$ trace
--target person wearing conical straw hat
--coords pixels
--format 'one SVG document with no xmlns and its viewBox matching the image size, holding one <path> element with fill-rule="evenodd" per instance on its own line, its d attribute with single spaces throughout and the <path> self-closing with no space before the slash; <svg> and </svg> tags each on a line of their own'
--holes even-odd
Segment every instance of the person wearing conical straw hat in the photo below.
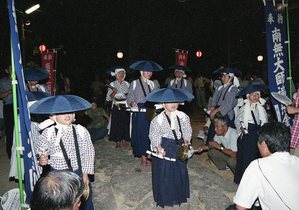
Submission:
<svg viewBox="0 0 299 210">
<path fill-rule="evenodd" d="M 73 171 L 82 177 L 85 188 L 85 192 L 89 192 L 89 196 L 83 196 L 81 200 L 82 201 L 80 209 L 85 210 L 94 210 L 92 198 L 92 192 L 90 180 L 94 173 L 94 162 L 95 152 L 88 129 L 78 124 L 72 124 L 75 120 L 75 112 L 91 108 L 91 104 L 84 99 L 80 97 L 72 95 L 59 95 L 57 96 L 52 96 L 42 99 L 31 106 L 29 110 L 33 114 L 46 114 L 50 115 L 50 119 L 40 124 L 40 126 L 43 130 L 39 140 L 35 146 L 36 153 L 39 155 L 39 165 L 44 166 L 49 165 L 51 170 L 68 170 Z"/>
<path fill-rule="evenodd" d="M 186 79 L 187 75 L 186 74 L 187 72 L 185 71 L 192 71 L 187 67 L 179 65 L 174 65 L 169 68 L 174 69 L 174 72 L 175 78 L 169 82 L 168 87 L 178 88 L 180 89 L 184 89 L 188 91 L 192 94 L 193 94 L 192 83 L 191 84 L 190 80 Z M 192 107 L 191 105 L 191 101 L 187 101 L 183 103 L 182 103 L 179 109 L 189 115 L 191 114 Z"/>
<path fill-rule="evenodd" d="M 131 142 L 134 156 L 141 157 L 141 167 L 150 167 L 152 162 L 148 159 L 146 151 L 149 149 L 150 145 L 149 136 L 148 138 L 150 121 L 147 116 L 148 107 L 145 106 L 145 97 L 154 90 L 159 88 L 155 84 L 151 79 L 153 72 L 162 70 L 161 66 L 155 62 L 142 60 L 143 61 L 138 61 L 129 66 L 130 68 L 136 71 L 140 71 L 140 77 L 137 79 L 131 82 L 129 90 L 127 99 L 127 103 L 131 108 L 135 110 L 132 115 L 132 119 L 131 121 L 132 125 L 131 138 Z"/>
<path fill-rule="evenodd" d="M 179 149 L 182 145 L 186 147 L 191 144 L 190 143 L 192 135 L 192 130 L 189 117 L 183 112 L 177 110 L 180 102 L 191 100 L 195 97 L 186 90 L 175 88 L 164 88 L 153 92 L 146 97 L 146 100 L 159 103 L 162 103 L 164 110 L 151 121 L 149 136 L 151 143 L 151 150 L 164 158 L 158 158 L 154 156 L 152 158 L 152 183 L 154 199 L 158 206 L 160 206 L 165 209 L 169 209 L 174 205 L 179 205 L 186 202 L 190 195 L 188 170 L 187 169 L 187 161 L 178 159 L 179 155 Z M 166 159 L 165 157 L 175 159 L 177 160 L 173 162 Z"/>
<path fill-rule="evenodd" d="M 186 74 L 186 72 L 185 72 L 188 68 L 184 66 L 179 65 L 175 65 L 171 68 L 175 70 L 174 71 L 175 79 L 171 80 L 168 85 L 168 87 L 179 88 L 188 90 L 192 95 L 193 92 L 192 85 L 190 81 L 186 79 L 185 80 Z"/>
<path fill-rule="evenodd" d="M 49 75 L 49 74 L 46 70 L 39 68 L 34 67 L 32 68 L 25 68 L 24 71 L 24 78 L 25 78 L 28 91 L 33 92 L 44 92 L 48 93 L 48 91 L 45 86 L 44 84 L 40 84 L 39 81 L 48 79 Z"/>
<path fill-rule="evenodd" d="M 218 75 L 220 77 L 222 84 L 218 89 L 216 89 L 214 94 L 212 98 L 212 107 L 210 110 L 210 118 L 212 122 L 216 113 L 219 112 L 228 120 L 228 125 L 233 128 L 235 128 L 234 121 L 235 116 L 234 111 L 235 106 L 237 105 L 237 101 L 236 96 L 238 92 L 238 85 L 239 87 L 237 76 L 241 74 L 237 69 L 221 67 L 213 72 L 214 75 Z M 215 124 L 211 123 L 208 134 L 207 141 L 212 141 L 215 135 Z"/>
<path fill-rule="evenodd" d="M 261 96 L 261 91 L 265 89 L 265 85 L 249 85 L 241 90 L 238 95 L 239 96 L 247 95 L 246 96 L 247 99 L 244 100 L 244 105 L 240 109 L 236 117 L 235 123 L 237 132 L 239 136 L 237 142 L 238 151 L 237 154 L 237 163 L 234 178 L 234 183 L 239 184 L 244 173 L 249 164 L 254 160 L 260 157 L 257 144 L 258 140 L 258 131 L 262 125 L 268 122 L 267 114 L 265 108 L 262 106 L 265 104 L 265 100 Z"/>
</svg>

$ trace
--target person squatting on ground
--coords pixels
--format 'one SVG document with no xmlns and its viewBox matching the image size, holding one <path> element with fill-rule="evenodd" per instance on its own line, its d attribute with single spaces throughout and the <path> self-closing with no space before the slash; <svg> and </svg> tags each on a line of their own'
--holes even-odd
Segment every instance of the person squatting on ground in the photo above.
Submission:
<svg viewBox="0 0 299 210">
<path fill-rule="evenodd" d="M 110 83 L 110 87 L 107 92 L 106 101 L 111 101 L 112 103 L 110 134 L 109 137 L 110 140 L 116 142 L 116 148 L 125 147 L 129 147 L 130 136 L 129 132 L 130 126 L 130 113 L 126 111 L 126 100 L 129 89 L 130 83 L 125 81 L 126 73 L 125 69 L 121 68 L 117 68 L 110 74 L 116 77 L 116 80 Z"/>
<path fill-rule="evenodd" d="M 107 127 L 105 123 L 104 118 L 108 121 L 109 121 L 109 117 L 107 113 L 105 112 L 104 108 L 98 106 L 96 101 L 94 101 L 90 104 L 92 105 L 91 109 L 88 110 L 84 113 L 90 118 L 90 122 L 87 126 L 87 128 L 90 134 L 92 142 L 102 139 L 107 135 L 108 131 Z"/>
<path fill-rule="evenodd" d="M 214 118 L 215 130 L 216 134 L 213 140 L 208 142 L 209 144 L 198 147 L 197 152 L 208 151 L 208 156 L 213 162 L 219 170 L 224 170 L 228 167 L 235 173 L 236 164 L 237 148 L 237 140 L 238 136 L 236 130 L 233 128 L 229 127 L 228 123 L 228 119 L 224 117 L 218 112 Z"/>
<path fill-rule="evenodd" d="M 298 177 L 299 171 L 299 158 L 289 154 L 290 136 L 290 129 L 281 123 L 277 122 L 272 123 L 267 123 L 262 126 L 258 133 L 259 137 L 258 142 L 258 147 L 262 157 L 251 162 L 244 173 L 235 196 L 233 200 L 238 210 L 250 209 L 257 198 L 263 210 L 272 210 L 277 209 L 281 210 L 290 209 L 294 210 L 299 208 L 299 198 L 298 200 L 299 192 L 299 181 Z"/>
<path fill-rule="evenodd" d="M 82 179 L 75 173 L 70 171 L 52 171 L 47 174 L 39 179 L 34 188 L 33 195 L 31 203 L 31 210 L 78 210 L 80 206 L 81 202 L 80 198 L 81 198 L 83 191 Z"/>
<path fill-rule="evenodd" d="M 36 153 L 40 155 L 39 160 L 39 164 L 42 166 L 49 164 L 53 170 L 71 170 L 83 177 L 84 185 L 89 186 L 90 193 L 88 199 L 80 205 L 80 209 L 90 210 L 94 209 L 92 201 L 92 191 L 89 176 L 94 174 L 94 161 L 95 153 L 89 132 L 84 126 L 73 124 L 75 117 L 73 110 L 65 110 L 65 113 L 61 113 L 57 114 L 53 113 L 49 118 L 56 123 L 55 124 L 43 130 L 41 137 L 35 146 Z M 56 104 L 58 106 L 63 106 L 63 104 Z M 62 96 L 54 96 L 57 98 Z"/>
<path fill-rule="evenodd" d="M 291 131 L 291 142 L 290 146 L 291 150 L 291 153 L 299 157 L 299 87 L 297 93 L 297 94 L 295 98 L 295 102 L 293 106 L 287 106 L 287 111 L 289 114 L 293 114 L 295 115 L 293 121 L 293 123 Z"/>
<path fill-rule="evenodd" d="M 184 161 L 177 159 L 178 155 L 178 148 L 182 145 L 189 146 L 192 135 L 192 130 L 189 117 L 184 113 L 177 110 L 180 103 L 175 101 L 173 102 L 167 102 L 163 103 L 164 112 L 162 112 L 151 121 L 149 137 L 151 141 L 151 150 L 156 152 L 162 156 L 176 159 L 174 162 L 156 157 L 152 157 L 152 180 L 154 200 L 157 202 L 157 205 L 165 209 L 169 209 L 174 205 L 180 205 L 181 203 L 185 203 L 190 196 L 189 181 L 187 166 L 187 160 Z"/>
<path fill-rule="evenodd" d="M 234 178 L 235 183 L 239 184 L 243 174 L 250 162 L 260 157 L 257 145 L 258 137 L 258 131 L 262 125 L 268 122 L 266 110 L 263 106 L 264 101 L 261 97 L 261 93 L 260 91 L 264 89 L 264 86 L 258 85 L 250 85 L 246 87 L 238 94 L 239 96 L 246 95 L 247 99 L 244 101 L 244 105 L 240 109 L 236 118 L 235 123 L 237 131 L 239 137 L 237 141 L 238 152 L 237 153 L 237 161 L 236 170 Z"/>
<path fill-rule="evenodd" d="M 152 76 L 153 72 L 149 71 L 140 71 L 140 78 L 131 82 L 128 94 L 127 101 L 128 104 L 131 108 L 139 110 L 137 112 L 133 112 L 132 117 L 132 127 L 131 142 L 133 150 L 133 154 L 138 157 L 141 157 L 141 166 L 148 167 L 152 164 L 147 157 L 146 151 L 150 148 L 149 131 L 150 122 L 145 111 L 143 110 L 147 110 L 146 106 L 144 105 L 145 101 L 145 97 L 154 90 L 157 89 L 153 81 L 150 80 L 151 76 Z"/>
</svg>

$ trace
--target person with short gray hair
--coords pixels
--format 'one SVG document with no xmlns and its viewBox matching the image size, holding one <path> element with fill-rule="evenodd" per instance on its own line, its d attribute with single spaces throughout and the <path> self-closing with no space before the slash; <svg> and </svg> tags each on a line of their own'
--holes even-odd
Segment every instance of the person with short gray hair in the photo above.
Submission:
<svg viewBox="0 0 299 210">
<path fill-rule="evenodd" d="M 80 198 L 82 195 L 83 189 L 82 180 L 76 173 L 69 171 L 51 171 L 46 175 L 40 178 L 36 184 L 34 188 L 31 204 L 31 210 L 78 210 L 81 203 Z"/>
<path fill-rule="evenodd" d="M 237 149 L 237 140 L 238 136 L 236 131 L 237 130 L 229 126 L 228 118 L 224 117 L 218 112 L 214 117 L 215 130 L 216 134 L 213 140 L 208 142 L 207 145 L 204 145 L 197 148 L 198 152 L 206 151 L 207 149 L 209 158 L 210 158 L 219 170 L 224 170 L 230 168 L 234 174 L 235 172 L 236 163 Z"/>
</svg>

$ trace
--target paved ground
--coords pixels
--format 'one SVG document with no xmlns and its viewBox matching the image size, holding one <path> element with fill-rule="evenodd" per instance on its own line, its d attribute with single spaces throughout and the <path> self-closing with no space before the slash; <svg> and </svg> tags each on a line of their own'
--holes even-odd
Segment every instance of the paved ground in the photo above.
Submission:
<svg viewBox="0 0 299 210">
<path fill-rule="evenodd" d="M 145 210 L 158 209 L 153 199 L 151 187 L 151 169 L 140 167 L 140 159 L 132 157 L 131 150 L 116 150 L 111 142 L 104 140 L 96 143 L 96 155 L 97 165 L 95 177 L 94 192 L 95 205 L 97 209 L 108 210 L 123 209 L 121 210 L 141 209 Z M 196 210 L 220 210 L 231 204 L 231 200 L 236 190 L 236 186 L 232 181 L 232 176 L 230 171 L 218 171 L 211 162 L 207 160 L 206 153 L 199 157 L 195 156 L 188 161 L 188 167 L 190 179 L 191 196 L 187 203 L 179 207 L 173 209 Z"/>
<path fill-rule="evenodd" d="M 95 142 L 96 156 L 96 168 L 94 188 L 94 201 L 96 209 L 101 210 L 142 210 L 159 209 L 153 200 L 151 185 L 151 168 L 140 168 L 140 160 L 133 157 L 131 150 L 125 149 L 115 149 L 114 144 L 106 139 Z M 190 179 L 191 196 L 187 203 L 180 206 L 176 206 L 172 209 L 195 210 L 219 210 L 223 209 L 230 204 L 236 190 L 236 186 L 233 182 L 233 177 L 231 171 L 218 171 L 212 163 L 207 158 L 205 153 L 201 155 L 194 155 L 188 162 L 188 167 Z M 7 191 L 17 186 L 17 184 L 8 181 L 8 177 L 9 166 L 5 152 L 5 146 L 2 141 L 0 144 L 0 195 L 2 195 Z M 202 125 L 201 115 L 194 115 L 192 118 L 192 124 L 195 137 L 198 132 L 198 130 Z M 195 147 L 203 143 L 194 137 L 193 145 Z"/>
</svg>

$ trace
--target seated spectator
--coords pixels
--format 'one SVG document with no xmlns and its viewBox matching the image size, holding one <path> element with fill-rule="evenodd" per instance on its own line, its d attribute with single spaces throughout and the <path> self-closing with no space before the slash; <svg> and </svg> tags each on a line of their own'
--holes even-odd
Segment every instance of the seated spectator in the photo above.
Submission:
<svg viewBox="0 0 299 210">
<path fill-rule="evenodd" d="M 208 150 L 208 155 L 209 157 L 214 163 L 219 170 L 225 170 L 228 166 L 232 171 L 234 174 L 236 165 L 237 145 L 237 140 L 238 136 L 236 130 L 228 126 L 228 119 L 224 117 L 219 113 L 217 113 L 214 118 L 215 129 L 216 135 L 214 136 L 214 140 L 208 142 L 208 143 L 209 144 L 198 147 L 198 152 L 202 152 L 203 151 Z"/>
<path fill-rule="evenodd" d="M 80 198 L 82 195 L 83 190 L 82 181 L 79 176 L 75 173 L 70 171 L 52 171 L 45 176 L 40 178 L 36 184 L 34 188 L 33 195 L 31 203 L 31 210 L 78 210 L 81 203 Z"/>
<path fill-rule="evenodd" d="M 97 140 L 102 139 L 107 135 L 108 131 L 107 127 L 104 121 L 104 117 L 107 121 L 109 121 L 109 117 L 103 108 L 99 107 L 98 107 L 96 102 L 92 102 L 92 106 L 91 109 L 87 110 L 85 113 L 91 120 L 91 121 L 87 126 L 87 128 L 90 134 L 92 142 L 94 142 Z"/>
<path fill-rule="evenodd" d="M 259 135 L 258 146 L 262 158 L 252 161 L 250 165 L 247 168 L 243 176 L 233 201 L 236 203 L 236 208 L 241 210 L 250 209 L 254 202 L 258 199 L 262 209 L 298 209 L 299 205 L 298 194 L 299 196 L 299 181 L 298 177 L 299 171 L 299 158 L 289 154 L 290 136 L 290 129 L 281 123 L 276 122 L 272 123 L 266 123 L 258 132 Z"/>
</svg>

